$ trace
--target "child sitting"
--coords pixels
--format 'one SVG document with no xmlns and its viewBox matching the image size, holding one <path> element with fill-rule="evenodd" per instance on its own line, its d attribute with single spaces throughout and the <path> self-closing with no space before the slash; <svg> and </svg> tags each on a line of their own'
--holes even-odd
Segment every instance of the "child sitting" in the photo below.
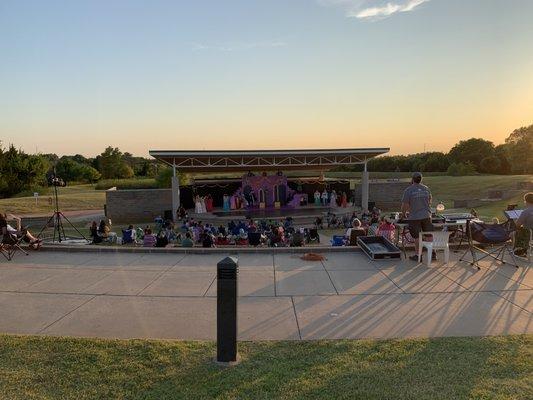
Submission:
<svg viewBox="0 0 533 400">
<path fill-rule="evenodd" d="M 388 218 L 384 217 L 382 217 L 379 225 L 377 231 L 376 235 L 384 237 L 390 241 L 394 241 L 395 235 L 395 226 Z"/>
<path fill-rule="evenodd" d="M 150 228 L 146 228 L 143 240 L 143 246 L 146 247 L 154 247 L 156 243 L 157 239 L 156 237 L 152 232 Z"/>
</svg>

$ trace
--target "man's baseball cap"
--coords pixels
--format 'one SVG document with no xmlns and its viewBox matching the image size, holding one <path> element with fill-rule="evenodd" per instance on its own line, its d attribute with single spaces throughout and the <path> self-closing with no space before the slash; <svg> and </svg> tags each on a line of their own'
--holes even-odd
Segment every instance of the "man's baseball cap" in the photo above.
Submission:
<svg viewBox="0 0 533 400">
<path fill-rule="evenodd" d="M 422 178 L 422 174 L 419 172 L 414 172 L 412 176 L 412 178 Z"/>
</svg>

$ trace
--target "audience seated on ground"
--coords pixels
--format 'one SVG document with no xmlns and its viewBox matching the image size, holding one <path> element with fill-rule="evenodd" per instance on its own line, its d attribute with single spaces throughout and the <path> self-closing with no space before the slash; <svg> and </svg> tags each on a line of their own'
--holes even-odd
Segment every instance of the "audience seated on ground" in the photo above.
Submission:
<svg viewBox="0 0 533 400">
<path fill-rule="evenodd" d="M 94 244 L 98 244 L 102 242 L 102 238 L 98 233 L 98 225 L 96 221 L 93 221 L 89 229 L 90 233 L 90 237 L 92 238 L 92 243 Z"/>
<path fill-rule="evenodd" d="M 201 240 L 202 244 L 202 247 L 206 248 L 210 248 L 215 246 L 214 240 L 212 235 L 210 231 L 206 230 L 205 230 L 203 234 L 200 236 L 202 236 Z"/>
<path fill-rule="evenodd" d="M 185 236 L 181 241 L 181 247 L 194 247 L 194 243 L 191 237 L 190 231 L 185 234 Z"/>
<path fill-rule="evenodd" d="M 307 243 L 316 242 L 316 243 L 320 243 L 320 236 L 318 232 L 318 228 L 314 227 L 316 228 L 312 228 L 305 231 L 306 239 Z"/>
<path fill-rule="evenodd" d="M 129 225 L 127 229 L 123 230 L 122 231 L 122 243 L 125 244 L 131 244 L 135 243 L 135 238 L 136 232 L 132 225 Z"/>
<path fill-rule="evenodd" d="M 248 235 L 248 242 L 250 246 L 257 246 L 261 245 L 262 240 L 262 236 L 260 232 L 249 232 Z"/>
<path fill-rule="evenodd" d="M 386 217 L 382 217 L 376 233 L 377 236 L 381 236 L 387 239 L 392 242 L 393 241 L 394 241 L 396 229 L 394 224 L 387 218 Z"/>
<path fill-rule="evenodd" d="M 143 240 L 143 246 L 146 247 L 154 247 L 156 243 L 157 239 L 156 237 L 152 232 L 150 228 L 146 228 Z"/>
<path fill-rule="evenodd" d="M 292 235 L 290 239 L 290 247 L 300 247 L 304 246 L 305 237 L 304 236 L 303 232 L 303 228 L 299 229 L 297 229 Z"/>
<path fill-rule="evenodd" d="M 162 248 L 167 246 L 169 243 L 169 241 L 164 231 L 162 230 L 157 236 L 155 246 L 156 247 Z"/>
</svg>

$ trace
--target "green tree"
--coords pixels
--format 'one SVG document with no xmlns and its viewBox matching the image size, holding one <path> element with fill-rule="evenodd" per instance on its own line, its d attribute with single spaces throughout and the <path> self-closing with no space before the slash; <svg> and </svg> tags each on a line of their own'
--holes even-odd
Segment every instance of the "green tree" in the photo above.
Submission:
<svg viewBox="0 0 533 400">
<path fill-rule="evenodd" d="M 476 173 L 476 169 L 474 165 L 469 162 L 465 162 L 467 163 L 453 163 L 448 167 L 447 174 L 451 176 L 460 176 L 473 175 Z"/>
<path fill-rule="evenodd" d="M 480 170 L 481 160 L 495 155 L 495 148 L 492 142 L 479 138 L 472 138 L 467 140 L 463 140 L 456 144 L 450 151 L 448 155 L 451 161 L 457 163 L 465 163 L 469 162 L 473 164 L 478 172 Z"/>
<path fill-rule="evenodd" d="M 499 157 L 495 155 L 493 156 L 487 157 L 481 160 L 479 170 L 480 172 L 492 174 L 500 174 L 501 172 L 501 162 Z"/>
<path fill-rule="evenodd" d="M 512 132 L 506 140 L 508 158 L 510 162 L 512 172 L 520 174 L 529 174 L 533 173 L 533 125 L 526 127 L 522 127 Z"/>
<path fill-rule="evenodd" d="M 0 196 L 5 197 L 11 196 L 25 190 L 28 190 L 36 186 L 45 184 L 46 178 L 46 173 L 49 167 L 48 159 L 40 155 L 29 155 L 17 149 L 11 144 L 6 152 L 0 145 Z"/>
<path fill-rule="evenodd" d="M 122 154 L 119 149 L 110 146 L 106 148 L 104 152 L 97 157 L 96 162 L 96 167 L 99 171 L 103 179 L 115 179 L 130 178 L 134 175 L 132 169 L 125 161 Z"/>
<path fill-rule="evenodd" d="M 171 188 L 171 181 L 173 174 L 172 168 L 164 167 L 165 168 L 160 168 L 159 172 L 155 179 L 156 179 L 156 183 L 158 187 L 163 188 Z M 189 176 L 185 175 L 178 172 L 179 181 L 181 186 L 189 184 Z"/>
</svg>

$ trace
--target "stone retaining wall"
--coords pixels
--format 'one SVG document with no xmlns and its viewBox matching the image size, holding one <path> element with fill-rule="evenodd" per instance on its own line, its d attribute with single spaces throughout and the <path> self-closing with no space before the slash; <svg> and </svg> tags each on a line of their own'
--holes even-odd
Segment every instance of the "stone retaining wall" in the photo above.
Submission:
<svg viewBox="0 0 533 400">
<path fill-rule="evenodd" d="M 411 184 L 406 181 L 383 181 L 371 182 L 369 183 L 369 202 L 374 202 L 377 207 L 385 211 L 390 211 L 399 210 L 401 206 L 401 201 L 404 190 Z M 361 206 L 361 194 L 362 186 L 358 184 L 355 189 L 355 206 Z"/>
<path fill-rule="evenodd" d="M 172 209 L 172 189 L 139 189 L 137 190 L 106 190 L 106 207 L 107 217 L 113 221 L 131 223 L 147 221 L 153 221 L 155 217 L 164 215 L 165 211 Z"/>
</svg>

